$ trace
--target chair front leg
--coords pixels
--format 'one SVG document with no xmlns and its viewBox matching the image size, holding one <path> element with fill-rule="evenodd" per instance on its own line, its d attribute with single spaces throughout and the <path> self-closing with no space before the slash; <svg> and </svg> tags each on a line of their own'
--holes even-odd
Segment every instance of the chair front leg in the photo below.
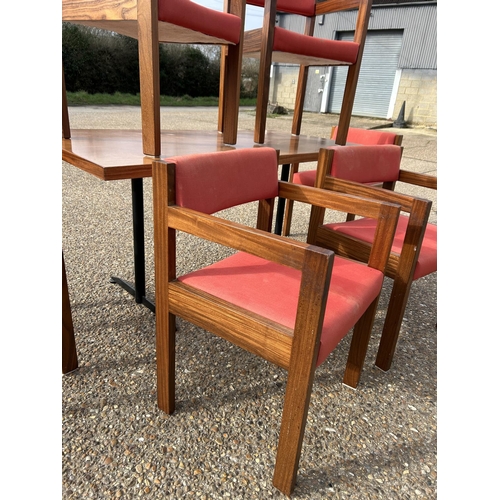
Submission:
<svg viewBox="0 0 500 500">
<path fill-rule="evenodd" d="M 160 308 L 157 302 L 156 315 L 156 320 L 157 324 L 156 331 L 156 347 L 157 369 L 157 397 L 158 407 L 163 411 L 169 414 L 173 413 L 175 409 L 175 347 L 176 321 L 175 316 L 164 309 Z"/>
<path fill-rule="evenodd" d="M 311 394 L 318 353 L 327 297 L 327 292 L 331 277 L 333 261 L 333 253 L 311 252 L 307 254 L 302 280 L 293 342 L 288 370 L 288 376 L 273 483 L 282 492 L 288 496 L 292 493 L 295 485 Z"/>
<path fill-rule="evenodd" d="M 295 486 L 304 433 L 308 412 L 314 374 L 314 367 L 310 372 L 308 376 L 304 376 L 297 368 L 291 368 L 288 377 L 276 460 L 273 482 L 275 487 L 288 496 L 293 492 Z"/>
</svg>

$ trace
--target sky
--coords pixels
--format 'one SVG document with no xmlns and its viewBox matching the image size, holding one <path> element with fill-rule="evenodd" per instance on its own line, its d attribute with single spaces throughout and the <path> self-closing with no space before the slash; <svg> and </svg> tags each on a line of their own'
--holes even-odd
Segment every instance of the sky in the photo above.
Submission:
<svg viewBox="0 0 500 500">
<path fill-rule="evenodd" d="M 245 30 L 248 30 L 262 27 L 263 9 L 258 7 L 252 6 L 247 6 L 246 11 Z M 194 2 L 207 7 L 217 10 L 222 11 L 223 9 L 223 0 L 193 0 Z"/>
</svg>

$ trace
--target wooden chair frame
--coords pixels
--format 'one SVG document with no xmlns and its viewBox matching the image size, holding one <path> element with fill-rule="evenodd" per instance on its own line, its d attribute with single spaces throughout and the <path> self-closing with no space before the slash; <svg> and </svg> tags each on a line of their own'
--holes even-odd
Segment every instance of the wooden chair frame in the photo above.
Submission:
<svg viewBox="0 0 500 500">
<path fill-rule="evenodd" d="M 175 410 L 175 317 L 178 316 L 288 370 L 288 379 L 273 484 L 285 494 L 290 495 L 294 489 L 316 363 L 326 303 L 326 295 L 334 263 L 332 251 L 270 233 L 272 221 L 274 199 L 260 200 L 257 218 L 257 227 L 253 228 L 175 205 L 175 164 L 155 160 L 153 164 L 153 191 L 156 299 L 157 383 L 159 408 L 170 414 Z M 182 283 L 176 280 L 176 231 L 181 231 L 300 270 L 302 277 L 295 328 L 290 329 Z M 368 266 L 384 271 L 399 212 L 399 205 L 338 194 L 279 181 L 279 196 L 332 209 L 341 209 L 378 219 L 379 223 L 376 240 L 368 259 Z M 359 373 L 362 367 L 378 300 L 378 296 L 355 325 L 346 373 Z"/>
<path fill-rule="evenodd" d="M 156 157 L 161 156 L 159 55 L 159 43 L 186 43 L 226 45 L 224 70 L 221 74 L 224 96 L 219 118 L 218 129 L 223 132 L 223 139 L 225 144 L 236 144 L 237 138 L 240 91 L 241 66 L 246 0 L 225 0 L 226 12 L 239 16 L 241 20 L 240 43 L 235 45 L 218 38 L 210 37 L 200 32 L 189 31 L 188 35 L 173 24 L 158 21 L 158 2 L 154 0 L 118 0 L 111 4 L 106 0 L 98 0 L 91 2 L 84 2 L 77 0 L 63 0 L 63 21 L 109 30 L 137 39 L 139 44 L 139 54 L 143 151 L 145 155 Z"/>
<path fill-rule="evenodd" d="M 260 57 L 260 63 L 254 141 L 260 144 L 264 143 L 266 127 L 267 110 L 269 98 L 270 76 L 271 64 L 273 60 L 296 63 L 300 64 L 292 128 L 292 134 L 300 135 L 301 126 L 309 66 L 326 66 L 339 65 L 338 61 L 332 60 L 313 59 L 295 54 L 290 60 L 290 56 L 280 59 L 273 52 L 275 21 L 277 10 L 277 0 L 266 0 L 264 9 L 263 28 L 245 33 L 243 52 L 243 57 Z M 317 3 L 314 16 L 306 18 L 304 35 L 313 36 L 316 16 L 342 11 L 358 9 L 358 13 L 353 41 L 360 45 L 356 62 L 349 66 L 339 120 L 338 144 L 345 144 L 349 127 L 362 58 L 372 3 L 372 0 L 326 0 Z"/>
<path fill-rule="evenodd" d="M 393 191 L 396 183 L 401 182 L 435 190 L 437 189 L 437 177 L 423 174 L 400 170 L 398 181 L 384 184 L 382 188 L 370 186 L 333 177 L 328 174 L 335 152 L 331 149 L 320 149 L 315 187 L 327 190 L 395 203 L 401 205 L 401 212 L 408 214 L 409 220 L 401 254 L 390 253 L 385 274 L 394 281 L 375 364 L 384 371 L 390 370 L 393 359 L 399 334 L 424 236 L 427 226 L 432 202 L 422 198 L 405 195 Z M 366 261 L 370 253 L 370 244 L 325 228 L 323 224 L 325 211 L 322 207 L 312 207 L 307 242 L 335 250 L 341 256 L 344 252 L 360 261 Z M 353 380 L 351 385 L 357 386 L 358 381 Z"/>
<path fill-rule="evenodd" d="M 285 206 L 283 224 L 283 229 L 282 234 L 287 237 L 290 233 L 293 211 L 293 200 L 288 200 Z M 289 181 L 293 183 L 293 177 L 299 170 L 299 163 L 295 163 L 291 165 L 289 177 Z M 400 146 L 402 145 L 403 137 L 404 136 L 400 134 L 395 134 L 392 144 Z M 334 125 L 331 132 L 331 138 L 334 139 L 335 138 L 338 127 Z M 346 220 L 352 220 L 353 216 L 352 214 L 347 214 Z M 367 130 L 365 131 L 369 133 L 371 131 Z M 349 139 L 349 133 L 347 137 Z M 361 144 L 360 142 L 355 144 Z"/>
</svg>

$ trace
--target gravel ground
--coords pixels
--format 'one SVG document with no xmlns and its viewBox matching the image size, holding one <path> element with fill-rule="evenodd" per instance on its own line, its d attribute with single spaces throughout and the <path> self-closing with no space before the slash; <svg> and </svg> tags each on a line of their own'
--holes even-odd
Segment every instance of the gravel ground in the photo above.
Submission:
<svg viewBox="0 0 500 500">
<path fill-rule="evenodd" d="M 110 283 L 110 275 L 134 280 L 130 181 L 104 182 L 64 162 L 62 166 L 62 244 L 66 262 L 80 369 L 62 377 L 62 496 L 63 500 L 122 498 L 280 499 L 285 497 L 271 485 L 286 377 L 286 372 L 180 320 L 177 347 L 177 406 L 175 414 L 167 416 L 156 406 L 155 316 L 118 286 Z M 356 392 L 341 384 L 347 356 L 349 335 L 316 372 L 294 499 L 437 499 L 437 274 L 413 283 L 393 365 L 387 374 L 373 366 L 392 281 L 385 283 L 361 382 Z M 139 109 L 130 107 L 106 108 L 69 108 L 72 128 L 140 128 Z M 403 129 L 403 168 L 436 174 L 436 130 Z M 191 110 L 165 109 L 162 116 L 163 129 L 215 129 L 216 113 L 214 109 Z M 182 239 L 187 255 L 179 264 L 181 271 L 209 263 L 224 253 L 219 248 Z M 147 293 L 154 298 L 154 281 L 151 179 L 145 179 Z M 302 134 L 328 136 L 336 117 L 306 113 Z M 305 240 L 307 215 L 302 204 L 295 204 L 291 237 Z M 245 210 L 227 211 L 226 216 L 251 224 L 254 219 L 253 207 Z M 290 115 L 268 120 L 269 129 L 290 130 Z M 251 110 L 241 110 L 240 129 L 254 127 Z M 380 126 L 388 122 L 353 118 L 352 126 Z M 437 207 L 435 193 L 411 191 L 433 199 L 432 221 L 436 223 Z M 315 168 L 315 164 L 304 164 L 304 168 Z"/>
</svg>

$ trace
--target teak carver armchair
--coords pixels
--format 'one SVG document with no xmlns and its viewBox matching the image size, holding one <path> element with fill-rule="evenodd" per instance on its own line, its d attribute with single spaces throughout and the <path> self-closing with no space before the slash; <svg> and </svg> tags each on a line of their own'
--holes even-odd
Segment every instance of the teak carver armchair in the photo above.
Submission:
<svg viewBox="0 0 500 500">
<path fill-rule="evenodd" d="M 400 204 L 401 212 L 386 270 L 386 275 L 394 280 L 375 365 L 385 371 L 390 370 L 411 287 L 413 281 L 437 271 L 437 226 L 428 222 L 432 201 L 402 194 L 387 189 L 360 184 L 384 180 L 387 186 L 392 187 L 396 182 L 405 183 L 437 190 L 437 178 L 433 176 L 400 170 L 400 147 L 393 145 L 382 146 L 339 146 L 320 150 L 315 186 L 328 190 L 355 195 Z M 351 257 L 365 262 L 368 258 L 375 235 L 376 221 L 364 218 L 338 223 L 323 224 L 325 210 L 314 206 L 311 211 L 311 217 L 307 241 L 327 248 L 346 249 Z M 359 380 L 352 380 L 349 385 L 356 385 Z"/>
<path fill-rule="evenodd" d="M 363 363 L 383 280 L 383 274 L 399 211 L 398 205 L 343 195 L 278 181 L 277 172 L 277 154 L 274 149 L 265 147 L 178 157 L 153 163 L 153 193 L 156 299 L 157 384 L 159 408 L 168 413 L 175 410 L 175 341 L 177 316 L 221 337 L 289 371 L 274 476 L 274 486 L 289 496 L 294 488 L 315 369 L 347 334 L 354 327 L 347 371 L 359 371 Z M 377 236 L 367 265 L 338 257 L 331 251 L 270 233 L 274 201 L 277 195 L 333 209 L 352 211 L 377 221 Z M 179 277 L 176 273 L 176 231 L 182 231 L 236 250 L 235 254 L 212 265 Z M 211 215 L 220 210 L 258 200 L 257 229 Z"/>
<path fill-rule="evenodd" d="M 221 83 L 224 87 L 224 104 L 220 112 L 224 120 L 224 124 L 218 123 L 219 130 L 223 129 L 223 141 L 227 144 L 236 144 L 237 137 L 241 74 L 242 40 L 244 30 L 245 0 L 226 0 L 227 11 L 221 12 L 200 5 L 190 0 L 119 0 L 112 2 L 105 0 L 86 1 L 78 0 L 63 0 L 62 19 L 69 22 L 104 29 L 138 39 L 139 53 L 143 150 L 144 154 L 157 157 L 161 155 L 160 118 L 159 55 L 159 43 L 210 44 L 227 46 L 226 59 Z"/>
<path fill-rule="evenodd" d="M 400 146 L 402 145 L 403 136 L 393 132 L 377 130 L 373 130 L 350 127 L 348 130 L 347 143 L 351 144 L 372 145 L 377 145 L 392 144 Z M 308 171 L 309 173 L 300 176 L 298 175 L 299 168 L 299 164 L 293 164 L 290 171 L 290 178 L 291 182 L 297 182 L 306 185 L 314 186 L 316 174 L 315 170 Z M 282 234 L 286 236 L 290 235 L 291 224 L 293 212 L 293 201 L 290 200 L 286 203 L 284 215 L 283 230 Z M 332 127 L 331 139 L 336 139 L 337 136 L 338 126 Z M 348 220 L 352 219 L 351 213 L 347 215 Z"/>
<path fill-rule="evenodd" d="M 372 0 L 327 0 L 319 2 L 315 0 L 247 0 L 247 4 L 264 7 L 263 28 L 245 32 L 244 39 L 243 56 L 260 59 L 259 76 L 254 141 L 260 144 L 264 143 L 266 127 L 266 119 L 269 99 L 270 71 L 272 61 L 301 65 L 298 80 L 292 129 L 292 133 L 299 136 L 300 132 L 309 66 L 335 66 L 344 65 L 349 67 L 347 77 L 339 120 L 338 144 L 345 144 L 352 111 L 371 9 Z M 315 16 L 354 9 L 358 9 L 358 13 L 353 41 L 346 41 L 323 39 L 314 36 Z M 305 32 L 301 34 L 275 26 L 276 11 L 305 16 Z"/>
</svg>

